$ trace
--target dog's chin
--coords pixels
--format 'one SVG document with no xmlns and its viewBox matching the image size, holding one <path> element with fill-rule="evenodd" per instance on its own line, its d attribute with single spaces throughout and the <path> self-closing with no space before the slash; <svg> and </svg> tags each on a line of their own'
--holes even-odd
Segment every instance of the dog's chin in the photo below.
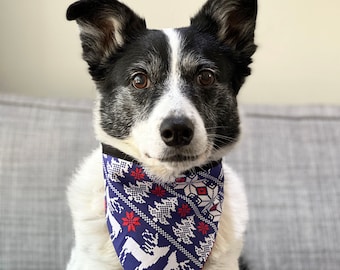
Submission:
<svg viewBox="0 0 340 270">
<path fill-rule="evenodd" d="M 200 154 L 189 154 L 185 155 L 180 153 L 176 154 L 163 155 L 160 157 L 153 157 L 147 154 L 144 157 L 142 163 L 145 168 L 149 174 L 153 175 L 155 179 L 159 180 L 161 182 L 173 182 L 176 178 L 180 176 L 185 172 L 195 167 L 199 167 L 209 163 L 210 159 L 209 158 L 211 154 L 211 150 L 210 149 Z"/>
<path fill-rule="evenodd" d="M 211 162 L 220 160 L 232 149 L 234 145 L 228 145 L 217 150 L 209 147 L 201 154 L 190 154 L 186 153 L 186 155 L 180 153 L 176 154 L 170 154 L 163 156 L 160 158 L 154 158 L 149 155 L 145 155 L 141 162 L 148 172 L 161 182 L 173 182 L 176 178 L 180 176 L 185 172 L 190 170 L 196 167 L 203 167 Z"/>
</svg>

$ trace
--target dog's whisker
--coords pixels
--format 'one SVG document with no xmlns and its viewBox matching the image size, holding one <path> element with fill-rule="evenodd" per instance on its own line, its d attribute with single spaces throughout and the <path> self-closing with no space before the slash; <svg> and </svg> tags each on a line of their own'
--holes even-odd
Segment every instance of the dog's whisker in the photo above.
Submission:
<svg viewBox="0 0 340 270">
<path fill-rule="evenodd" d="M 208 138 L 213 140 L 218 141 L 222 143 L 226 142 L 229 143 L 233 143 L 239 141 L 237 140 L 239 139 L 228 136 L 219 134 L 208 134 Z"/>
</svg>

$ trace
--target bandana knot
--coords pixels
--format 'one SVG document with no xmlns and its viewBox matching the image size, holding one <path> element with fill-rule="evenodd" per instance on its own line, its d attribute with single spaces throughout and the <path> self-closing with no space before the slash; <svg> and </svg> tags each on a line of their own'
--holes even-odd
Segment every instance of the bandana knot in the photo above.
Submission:
<svg viewBox="0 0 340 270">
<path fill-rule="evenodd" d="M 103 166 L 105 182 L 106 218 L 111 240 L 122 265 L 125 270 L 185 270 L 202 269 L 210 253 L 215 240 L 222 209 L 223 197 L 223 172 L 221 163 L 207 169 L 196 169 L 178 177 L 171 183 L 160 183 L 141 166 L 135 163 L 103 154 Z"/>
</svg>

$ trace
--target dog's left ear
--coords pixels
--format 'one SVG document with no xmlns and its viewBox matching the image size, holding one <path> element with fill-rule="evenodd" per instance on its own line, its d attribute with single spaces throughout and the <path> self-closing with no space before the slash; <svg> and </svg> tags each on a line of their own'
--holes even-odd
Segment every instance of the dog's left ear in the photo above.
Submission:
<svg viewBox="0 0 340 270">
<path fill-rule="evenodd" d="M 241 53 L 241 54 L 249 57 L 253 55 L 256 49 L 256 45 L 254 43 L 254 34 L 256 22 L 257 10 L 257 0 L 208 0 L 207 2 L 194 18 L 191 19 L 191 25 L 197 28 L 201 31 L 204 31 L 216 34 L 219 40 L 232 49 Z"/>
<path fill-rule="evenodd" d="M 246 79 L 244 78 L 249 75 L 251 71 L 249 66 L 252 62 L 252 56 L 256 50 L 256 46 L 254 43 L 254 33 L 256 24 L 257 10 L 257 0 L 208 0 L 207 2 L 194 18 L 191 19 L 191 27 L 195 28 L 199 31 L 208 33 L 217 37 L 218 40 L 229 48 L 234 52 L 235 62 L 235 73 L 232 79 L 232 87 L 236 95 Z"/>
</svg>

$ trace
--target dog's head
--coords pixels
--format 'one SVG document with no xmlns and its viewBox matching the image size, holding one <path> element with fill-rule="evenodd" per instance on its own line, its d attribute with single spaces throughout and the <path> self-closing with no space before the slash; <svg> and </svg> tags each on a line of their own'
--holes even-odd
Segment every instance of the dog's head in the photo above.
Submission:
<svg viewBox="0 0 340 270">
<path fill-rule="evenodd" d="M 98 100 L 95 115 L 95 126 L 98 139 L 104 143 L 110 145 L 131 156 L 140 162 L 152 172 L 165 178 L 182 172 L 196 166 L 201 166 L 211 161 L 220 159 L 237 140 L 240 132 L 236 97 L 245 79 L 250 73 L 251 58 L 256 49 L 254 42 L 254 35 L 257 6 L 257 0 L 209 0 L 192 20 L 189 27 L 177 29 L 157 30 L 148 30 L 145 21 L 123 4 L 114 0 L 82 0 L 70 5 L 66 16 L 70 20 L 76 20 L 80 27 L 83 52 L 83 57 L 89 65 L 89 71 L 98 88 Z"/>
</svg>

